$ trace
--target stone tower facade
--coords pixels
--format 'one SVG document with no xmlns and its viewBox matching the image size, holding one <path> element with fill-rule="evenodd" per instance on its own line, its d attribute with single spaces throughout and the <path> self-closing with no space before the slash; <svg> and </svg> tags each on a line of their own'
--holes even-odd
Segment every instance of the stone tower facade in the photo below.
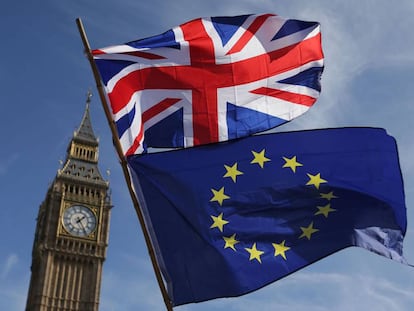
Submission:
<svg viewBox="0 0 414 311">
<path fill-rule="evenodd" d="M 75 311 L 98 311 L 102 270 L 108 244 L 111 203 L 109 192 L 109 182 L 103 179 L 98 167 L 98 153 L 99 141 L 95 136 L 92 128 L 89 110 L 90 96 L 88 96 L 85 112 L 78 130 L 74 134 L 68 146 L 66 159 L 62 168 L 58 170 L 57 175 L 47 191 L 46 196 L 39 209 L 32 254 L 31 277 L 26 307 L 26 311 L 56 311 L 60 310 Z"/>
</svg>

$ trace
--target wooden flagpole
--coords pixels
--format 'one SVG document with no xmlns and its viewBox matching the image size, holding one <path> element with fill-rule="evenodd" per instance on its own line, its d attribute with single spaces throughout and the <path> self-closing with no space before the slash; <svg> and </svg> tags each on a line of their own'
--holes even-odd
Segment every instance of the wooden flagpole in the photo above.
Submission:
<svg viewBox="0 0 414 311">
<path fill-rule="evenodd" d="M 143 215 L 133 189 L 129 172 L 126 160 L 124 156 L 120 142 L 118 138 L 116 126 L 112 118 L 101 81 L 101 79 L 96 65 L 93 59 L 90 47 L 82 22 L 80 18 L 77 18 L 76 21 L 81 38 L 84 46 L 85 52 L 91 66 L 102 105 L 113 136 L 113 140 L 118 156 L 120 160 L 126 182 L 139 220 L 144 237 L 151 260 L 158 284 L 160 288 L 167 310 L 172 311 L 173 309 L 171 301 L 168 296 L 168 294 L 164 284 L 159 266 L 155 256 L 154 248 L 150 239 L 148 231 L 146 227 Z"/>
</svg>

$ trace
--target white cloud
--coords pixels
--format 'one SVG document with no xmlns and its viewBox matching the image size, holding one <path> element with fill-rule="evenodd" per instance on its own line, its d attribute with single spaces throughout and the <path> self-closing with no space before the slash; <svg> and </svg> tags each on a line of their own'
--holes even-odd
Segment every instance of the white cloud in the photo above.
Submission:
<svg viewBox="0 0 414 311">
<path fill-rule="evenodd" d="M 18 262 L 18 256 L 15 254 L 10 254 L 7 258 L 3 266 L 0 277 L 1 277 L 2 280 L 5 280 L 13 268 Z"/>
<path fill-rule="evenodd" d="M 29 280 L 28 279 L 30 275 L 27 273 L 22 274 L 21 272 L 16 269 L 18 264 L 20 260 L 17 254 L 11 253 L 5 259 L 0 268 L 0 304 L 1 310 L 14 311 L 23 310 L 26 303 L 26 300 Z"/>
</svg>

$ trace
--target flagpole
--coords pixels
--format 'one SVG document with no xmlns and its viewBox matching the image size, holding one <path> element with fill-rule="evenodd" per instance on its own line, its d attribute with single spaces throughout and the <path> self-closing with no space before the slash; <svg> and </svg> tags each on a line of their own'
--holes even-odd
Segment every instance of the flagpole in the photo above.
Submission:
<svg viewBox="0 0 414 311">
<path fill-rule="evenodd" d="M 158 284 L 160 288 L 167 310 L 172 311 L 173 307 L 164 284 L 159 266 L 155 256 L 154 248 L 151 242 L 145 223 L 143 215 L 133 189 L 129 172 L 126 160 L 124 156 L 120 142 L 118 138 L 116 126 L 112 118 L 101 81 L 101 79 L 96 65 L 93 58 L 88 40 L 81 19 L 77 17 L 76 21 L 81 38 L 84 46 L 85 52 L 90 63 L 103 108 L 112 133 L 113 140 L 118 156 L 120 160 L 126 182 L 139 220 L 144 237 L 151 260 Z"/>
</svg>

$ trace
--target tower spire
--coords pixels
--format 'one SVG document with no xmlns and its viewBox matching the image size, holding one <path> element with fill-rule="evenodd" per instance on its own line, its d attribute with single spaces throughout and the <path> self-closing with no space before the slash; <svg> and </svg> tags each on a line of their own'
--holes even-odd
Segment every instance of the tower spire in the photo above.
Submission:
<svg viewBox="0 0 414 311">
<path fill-rule="evenodd" d="M 74 137 L 75 138 L 90 143 L 97 143 L 98 141 L 95 135 L 92 127 L 90 115 L 89 110 L 92 94 L 90 90 L 88 90 L 86 102 L 86 106 L 84 114 L 81 122 L 79 127 L 76 132 L 75 130 Z"/>
</svg>

